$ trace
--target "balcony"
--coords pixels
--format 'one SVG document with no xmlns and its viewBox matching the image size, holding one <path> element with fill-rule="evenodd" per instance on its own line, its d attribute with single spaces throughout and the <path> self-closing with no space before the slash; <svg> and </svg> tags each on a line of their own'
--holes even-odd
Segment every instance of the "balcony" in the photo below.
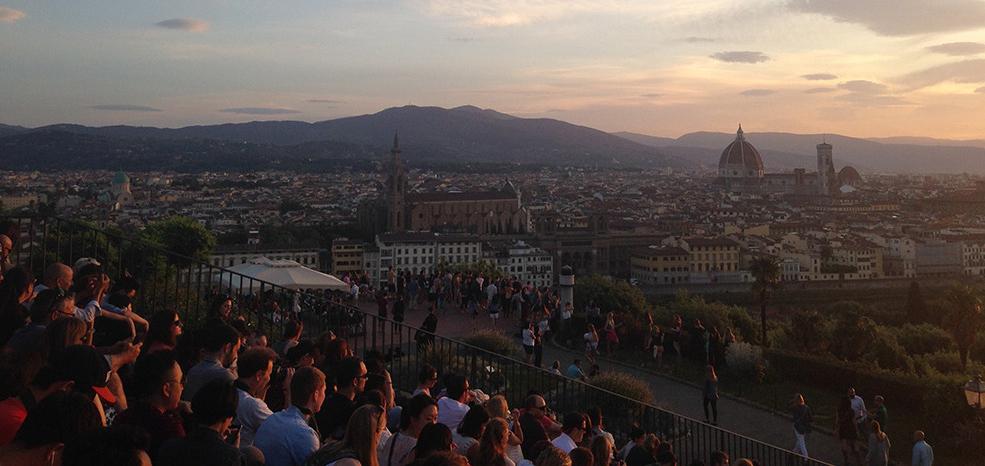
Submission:
<svg viewBox="0 0 985 466">
<path fill-rule="evenodd" d="M 289 318 L 301 318 L 310 337 L 330 330 L 346 340 L 357 355 L 375 352 L 386 354 L 394 385 L 407 389 L 416 386 L 419 370 L 425 363 L 437 367 L 441 373 L 454 372 L 467 375 L 473 387 L 482 389 L 490 394 L 502 394 L 517 407 L 532 389 L 542 393 L 556 412 L 576 411 L 599 405 L 605 409 L 606 426 L 621 446 L 634 424 L 672 444 L 680 464 L 689 464 L 698 459 L 704 461 L 711 451 L 724 450 L 733 458 L 754 458 L 763 466 L 830 466 L 823 462 L 803 458 L 793 452 L 575 380 L 560 376 L 517 360 L 407 325 L 393 322 L 363 311 L 341 295 L 291 290 L 235 273 L 221 267 L 172 252 L 153 244 L 71 220 L 49 217 L 5 217 L 19 226 L 11 259 L 37 273 L 55 261 L 70 264 L 82 257 L 98 258 L 112 279 L 129 273 L 143 284 L 133 307 L 145 316 L 164 309 L 177 309 L 188 326 L 202 325 L 216 301 L 228 297 L 233 300 L 235 313 L 243 316 L 254 330 L 272 336 L 279 336 Z"/>
</svg>

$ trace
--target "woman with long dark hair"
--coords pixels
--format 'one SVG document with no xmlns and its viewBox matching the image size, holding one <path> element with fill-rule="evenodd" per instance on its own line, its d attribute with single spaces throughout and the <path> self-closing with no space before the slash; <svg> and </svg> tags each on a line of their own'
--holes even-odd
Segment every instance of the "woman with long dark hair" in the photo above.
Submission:
<svg viewBox="0 0 985 466">
<path fill-rule="evenodd" d="M 854 420 L 854 413 L 851 405 L 851 401 L 847 396 L 841 398 L 836 411 L 835 422 L 835 431 L 841 444 L 841 450 L 843 455 L 844 463 L 849 464 L 849 456 L 853 457 L 854 464 L 862 465 L 862 457 L 859 449 L 858 442 L 859 435 L 858 428 Z"/>
<path fill-rule="evenodd" d="M 150 353 L 162 350 L 174 350 L 177 344 L 177 339 L 182 333 L 183 325 L 177 312 L 173 310 L 166 310 L 155 313 L 151 316 L 146 339 L 143 348 L 143 353 Z"/>
<path fill-rule="evenodd" d="M 435 423 L 424 426 L 421 431 L 414 449 L 414 460 L 411 464 L 418 465 L 434 452 L 451 452 L 453 444 L 451 430 L 443 424 L 439 424 Z"/>
<path fill-rule="evenodd" d="M 29 311 L 23 304 L 32 298 L 34 281 L 30 273 L 22 267 L 15 267 L 6 271 L 3 275 L 3 280 L 0 284 L 0 346 L 5 345 L 15 331 L 26 325 Z"/>
</svg>

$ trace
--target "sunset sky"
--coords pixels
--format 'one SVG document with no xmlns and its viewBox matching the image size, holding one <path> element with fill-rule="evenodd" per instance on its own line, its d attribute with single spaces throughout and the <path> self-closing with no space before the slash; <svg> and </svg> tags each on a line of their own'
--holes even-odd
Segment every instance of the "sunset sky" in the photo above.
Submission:
<svg viewBox="0 0 985 466">
<path fill-rule="evenodd" d="M 650 0 L 225 0 L 119 1 L 0 0 L 0 123 L 31 126 L 67 122 L 95 125 L 122 124 L 173 126 L 272 119 L 319 120 L 373 112 L 407 104 L 450 107 L 471 104 L 525 117 L 551 117 L 608 131 L 631 131 L 671 137 L 698 130 L 733 131 L 740 121 L 747 131 L 825 132 L 859 136 L 985 137 L 985 0 L 700 0 L 678 1 Z"/>
</svg>

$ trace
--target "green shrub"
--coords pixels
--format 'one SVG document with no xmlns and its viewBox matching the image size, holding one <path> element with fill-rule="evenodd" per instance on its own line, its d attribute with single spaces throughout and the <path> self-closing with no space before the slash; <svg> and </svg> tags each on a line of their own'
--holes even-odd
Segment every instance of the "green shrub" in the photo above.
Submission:
<svg viewBox="0 0 985 466">
<path fill-rule="evenodd" d="M 847 309 L 836 319 L 831 338 L 831 353 L 838 358 L 849 361 L 856 361 L 871 350 L 876 334 L 877 326 L 871 319 L 860 314 L 854 309 Z"/>
<path fill-rule="evenodd" d="M 931 324 L 922 324 L 916 325 L 910 324 L 906 324 L 897 331 L 897 340 L 909 354 L 914 355 L 928 354 L 943 351 L 950 351 L 954 349 L 954 343 L 953 339 L 949 333 L 941 328 Z"/>
<path fill-rule="evenodd" d="M 962 372 L 962 368 L 959 354 L 953 351 L 947 352 L 943 351 L 941 352 L 933 353 L 920 356 L 918 357 L 925 361 L 938 372 L 942 374 L 953 374 Z"/>
<path fill-rule="evenodd" d="M 692 296 L 682 292 L 670 303 L 665 307 L 654 309 L 654 320 L 662 326 L 670 325 L 674 315 L 679 313 L 685 322 L 685 327 L 690 326 L 694 319 L 700 319 L 709 331 L 716 326 L 724 335 L 730 327 L 739 339 L 758 344 L 759 336 L 756 323 L 745 309 L 716 302 L 706 302 L 702 296 Z"/>
<path fill-rule="evenodd" d="M 589 383 L 598 387 L 647 404 L 652 404 L 654 399 L 649 387 L 645 382 L 629 374 L 621 372 L 602 372 L 589 380 Z"/>
<path fill-rule="evenodd" d="M 577 279 L 574 291 L 575 309 L 585 309 L 588 302 L 593 301 L 599 306 L 603 313 L 614 311 L 624 315 L 628 314 L 637 317 L 642 316 L 646 305 L 646 300 L 641 290 L 622 280 L 615 280 L 597 275 Z"/>
<path fill-rule="evenodd" d="M 762 382 L 766 371 L 766 362 L 763 356 L 762 348 L 745 342 L 737 342 L 730 345 L 726 352 L 726 365 L 728 373 L 738 380 L 749 381 Z"/>
<path fill-rule="evenodd" d="M 904 348 L 899 344 L 895 335 L 891 330 L 885 327 L 879 327 L 872 345 L 870 356 L 880 368 L 909 373 L 913 373 L 913 361 L 905 352 Z"/>
<path fill-rule="evenodd" d="M 781 341 L 789 342 L 791 349 L 804 352 L 814 352 L 824 350 L 830 345 L 830 320 L 818 312 L 811 310 L 796 311 L 791 315 L 787 338 Z"/>
<path fill-rule="evenodd" d="M 518 347 L 518 343 L 511 338 L 495 330 L 481 330 L 474 334 L 461 339 L 464 343 L 501 355 L 514 358 L 519 354 Z"/>
</svg>

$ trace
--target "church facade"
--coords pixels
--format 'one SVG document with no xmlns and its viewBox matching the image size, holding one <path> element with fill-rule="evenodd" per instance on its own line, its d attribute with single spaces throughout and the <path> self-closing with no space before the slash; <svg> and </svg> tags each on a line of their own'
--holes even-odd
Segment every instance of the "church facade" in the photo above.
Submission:
<svg viewBox="0 0 985 466">
<path fill-rule="evenodd" d="M 521 194 L 518 188 L 507 180 L 497 190 L 461 192 L 409 192 L 406 171 L 400 156 L 399 141 L 395 135 L 387 167 L 388 172 L 385 187 L 386 231 L 391 232 L 416 231 L 439 231 L 489 235 L 524 234 L 530 232 L 529 215 L 521 203 Z"/>
</svg>

